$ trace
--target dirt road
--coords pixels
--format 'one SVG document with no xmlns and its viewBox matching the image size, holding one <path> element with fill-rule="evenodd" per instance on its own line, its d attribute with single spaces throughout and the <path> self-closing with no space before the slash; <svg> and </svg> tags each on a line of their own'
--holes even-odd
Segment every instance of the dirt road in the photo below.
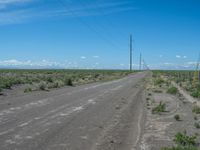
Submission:
<svg viewBox="0 0 200 150">
<path fill-rule="evenodd" d="M 139 141 L 144 119 L 143 114 L 143 80 L 147 75 L 149 73 L 138 73 L 121 79 L 103 83 L 97 83 L 85 85 L 77 87 L 59 89 L 49 92 L 38 92 L 22 95 L 0 97 L 0 149 L 3 150 L 99 150 L 137 150 L 137 145 Z"/>
</svg>

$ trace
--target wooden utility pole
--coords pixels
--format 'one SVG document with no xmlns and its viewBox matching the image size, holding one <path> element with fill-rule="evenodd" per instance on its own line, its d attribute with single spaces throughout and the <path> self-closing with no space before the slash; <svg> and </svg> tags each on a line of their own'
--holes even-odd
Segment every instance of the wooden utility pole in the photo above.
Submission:
<svg viewBox="0 0 200 150">
<path fill-rule="evenodd" d="M 142 54 L 140 52 L 140 57 L 139 68 L 140 72 L 142 70 L 141 65 L 142 67 Z"/>
<path fill-rule="evenodd" d="M 132 52 L 133 54 L 132 45 L 132 35 L 130 35 L 130 71 L 132 71 Z"/>
</svg>

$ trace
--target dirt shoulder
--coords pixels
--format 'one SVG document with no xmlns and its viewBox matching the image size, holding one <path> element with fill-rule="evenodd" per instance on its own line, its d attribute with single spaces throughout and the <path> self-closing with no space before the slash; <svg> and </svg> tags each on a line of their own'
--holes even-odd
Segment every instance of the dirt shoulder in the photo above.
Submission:
<svg viewBox="0 0 200 150">
<path fill-rule="evenodd" d="M 175 146 L 174 141 L 173 142 L 175 135 L 179 132 L 183 132 L 187 131 L 188 136 L 189 135 L 197 135 L 197 140 L 195 141 L 200 141 L 200 139 L 198 135 L 200 135 L 200 130 L 194 125 L 200 122 L 200 115 L 194 114 L 192 111 L 194 104 L 189 102 L 185 96 L 185 95 L 178 93 L 174 95 L 170 94 L 166 92 L 170 85 L 163 83 L 155 86 L 153 82 L 154 79 L 149 79 L 146 86 L 146 121 L 144 133 L 141 140 L 140 146 L 140 150 L 161 150 L 161 148 L 166 147 L 170 147 Z M 155 113 L 152 112 L 156 107 L 160 105 L 160 104 L 165 106 L 165 110 L 163 112 Z M 177 118 L 174 116 L 179 116 L 178 120 L 174 119 Z M 199 143 L 197 142 L 196 146 L 198 147 Z"/>
</svg>

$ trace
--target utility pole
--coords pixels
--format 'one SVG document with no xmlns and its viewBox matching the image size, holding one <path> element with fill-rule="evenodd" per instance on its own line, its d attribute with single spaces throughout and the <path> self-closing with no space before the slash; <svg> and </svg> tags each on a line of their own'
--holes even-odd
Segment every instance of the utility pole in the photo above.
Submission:
<svg viewBox="0 0 200 150">
<path fill-rule="evenodd" d="M 132 45 L 132 35 L 130 35 L 130 71 L 132 71 L 132 52 L 133 54 Z"/>
<path fill-rule="evenodd" d="M 140 52 L 140 57 L 139 68 L 140 72 L 142 70 L 141 66 L 142 68 L 142 54 Z"/>
</svg>

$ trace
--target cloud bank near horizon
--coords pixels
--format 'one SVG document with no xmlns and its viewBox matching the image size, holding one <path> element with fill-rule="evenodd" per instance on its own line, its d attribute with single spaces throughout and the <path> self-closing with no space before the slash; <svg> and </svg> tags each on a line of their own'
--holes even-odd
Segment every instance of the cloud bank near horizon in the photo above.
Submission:
<svg viewBox="0 0 200 150">
<path fill-rule="evenodd" d="M 52 61 L 44 59 L 42 60 L 36 61 L 28 60 L 24 61 L 13 59 L 9 59 L 7 60 L 0 60 L 0 68 L 8 68 L 29 69 L 72 69 L 124 69 L 128 70 L 129 68 L 129 64 L 124 63 L 120 63 L 117 65 L 112 66 L 114 67 L 107 67 L 102 65 L 98 62 L 88 65 L 83 64 L 83 62 L 77 61 L 66 61 L 68 60 L 57 62 L 59 61 Z M 192 62 L 188 62 L 181 64 L 177 64 L 166 62 L 167 63 L 153 64 L 149 64 L 148 67 L 153 70 L 192 70 L 195 68 L 196 62 L 190 61 Z M 137 64 L 133 64 L 134 69 L 138 69 L 139 67 L 139 65 Z M 85 57 L 84 60 L 86 59 Z"/>
</svg>

